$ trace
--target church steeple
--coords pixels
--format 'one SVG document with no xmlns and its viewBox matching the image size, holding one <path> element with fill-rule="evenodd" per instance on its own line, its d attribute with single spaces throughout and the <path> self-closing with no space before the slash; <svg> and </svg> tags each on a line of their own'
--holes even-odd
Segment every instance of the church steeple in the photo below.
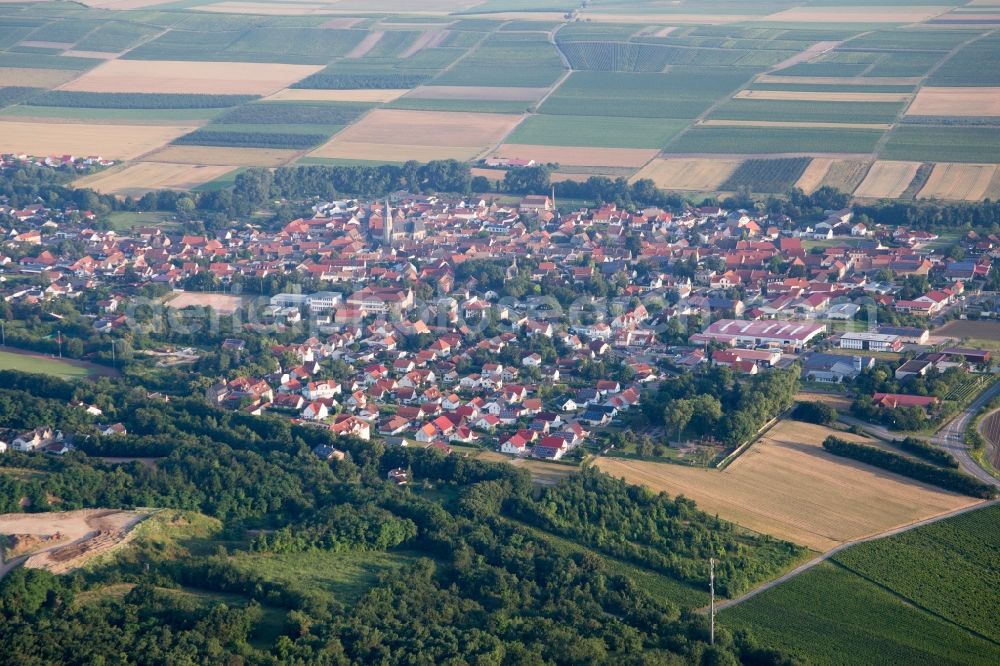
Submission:
<svg viewBox="0 0 1000 666">
<path fill-rule="evenodd" d="M 393 237 L 393 213 L 388 199 L 386 199 L 385 206 L 383 226 L 383 244 L 389 247 L 392 243 Z"/>
</svg>

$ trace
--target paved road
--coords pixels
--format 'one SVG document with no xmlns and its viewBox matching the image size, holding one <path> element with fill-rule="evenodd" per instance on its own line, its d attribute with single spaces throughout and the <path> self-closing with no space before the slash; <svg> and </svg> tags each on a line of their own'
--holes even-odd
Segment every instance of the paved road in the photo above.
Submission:
<svg viewBox="0 0 1000 666">
<path fill-rule="evenodd" d="M 968 512 L 977 510 L 1000 503 L 1000 501 L 995 500 L 976 504 L 900 527 L 878 534 L 844 543 L 825 553 L 803 564 L 782 576 L 767 583 L 737 598 L 716 604 L 716 610 L 720 611 L 742 603 L 763 592 L 787 581 L 822 563 L 841 551 L 852 546 L 874 540 L 885 538 L 923 526 L 951 518 Z M 704 613 L 708 609 L 701 609 Z"/>
<path fill-rule="evenodd" d="M 1000 382 L 996 382 L 986 391 L 979 396 L 964 410 L 945 426 L 938 431 L 932 441 L 955 456 L 962 470 L 983 482 L 1000 488 L 1000 480 L 994 477 L 980 467 L 970 455 L 964 438 L 965 431 L 971 421 L 982 408 L 986 404 L 996 396 L 1000 394 Z"/>
<path fill-rule="evenodd" d="M 971 421 L 983 406 L 1000 393 L 1000 382 L 996 382 L 986 391 L 981 394 L 964 410 L 958 414 L 932 437 L 931 441 L 953 455 L 958 462 L 961 470 L 983 482 L 1000 488 L 1000 480 L 994 477 L 980 467 L 971 456 L 965 441 L 965 431 Z M 898 433 L 894 433 L 882 426 L 873 424 L 842 414 L 838 419 L 847 424 L 859 426 L 876 437 L 886 440 L 898 439 L 905 435 Z"/>
</svg>

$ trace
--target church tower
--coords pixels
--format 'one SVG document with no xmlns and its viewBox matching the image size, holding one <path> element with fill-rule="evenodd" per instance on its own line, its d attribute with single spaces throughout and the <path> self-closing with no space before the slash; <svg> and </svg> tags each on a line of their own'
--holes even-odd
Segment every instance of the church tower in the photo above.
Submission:
<svg viewBox="0 0 1000 666">
<path fill-rule="evenodd" d="M 387 198 L 385 205 L 383 227 L 383 244 L 391 247 L 393 239 L 393 212 Z"/>
</svg>

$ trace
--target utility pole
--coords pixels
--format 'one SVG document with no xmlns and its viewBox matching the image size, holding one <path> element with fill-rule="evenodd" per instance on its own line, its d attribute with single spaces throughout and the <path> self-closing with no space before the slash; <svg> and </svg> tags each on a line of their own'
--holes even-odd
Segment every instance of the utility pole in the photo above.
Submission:
<svg viewBox="0 0 1000 666">
<path fill-rule="evenodd" d="M 714 583 L 714 558 L 710 558 L 710 644 L 714 646 L 715 628 L 715 606 Z"/>
<path fill-rule="evenodd" d="M 61 334 L 61 330 L 57 332 L 57 340 L 59 355 L 60 360 L 62 357 L 61 345 L 62 341 Z"/>
</svg>

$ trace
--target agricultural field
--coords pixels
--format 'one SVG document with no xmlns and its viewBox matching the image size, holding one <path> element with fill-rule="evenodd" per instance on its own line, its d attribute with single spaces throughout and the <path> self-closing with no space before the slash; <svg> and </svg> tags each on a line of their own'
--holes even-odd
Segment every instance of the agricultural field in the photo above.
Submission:
<svg viewBox="0 0 1000 666">
<path fill-rule="evenodd" d="M 865 178 L 854 192 L 856 197 L 865 198 L 895 198 L 900 196 L 909 186 L 916 175 L 921 163 L 917 162 L 895 161 L 880 161 L 875 162 L 869 170 Z"/>
<path fill-rule="evenodd" d="M 741 164 L 741 160 L 720 159 L 710 158 L 705 159 L 691 158 L 655 159 L 634 175 L 634 179 L 652 179 L 657 186 L 667 190 L 688 191 L 717 191 L 729 177 Z"/>
<path fill-rule="evenodd" d="M 720 614 L 718 623 L 737 629 L 749 629 L 758 639 L 798 654 L 816 664 L 842 665 L 865 663 L 905 666 L 920 663 L 931 663 L 939 665 L 988 664 L 1000 660 L 1000 647 L 994 642 L 976 636 L 949 621 L 917 608 L 895 594 L 835 564 L 823 563 L 813 569 Z M 984 596 L 994 596 L 992 590 L 983 590 Z M 912 560 L 906 569 L 912 571 Z M 935 573 L 947 574 L 946 569 Z"/>
<path fill-rule="evenodd" d="M 602 148 L 596 147 L 538 145 L 505 143 L 494 152 L 492 156 L 517 159 L 532 159 L 541 164 L 558 164 L 562 166 L 639 168 L 654 158 L 658 152 L 654 149 L 620 148 Z"/>
<path fill-rule="evenodd" d="M 764 128 L 749 126 L 724 126 L 702 125 L 688 130 L 668 145 L 665 152 L 691 155 L 701 153 L 740 155 L 753 154 L 761 155 L 768 154 L 782 155 L 792 153 L 804 154 L 810 156 L 834 154 L 870 155 L 883 134 L 883 130 L 850 128 L 773 126 Z"/>
<path fill-rule="evenodd" d="M 182 191 L 187 191 L 224 176 L 236 168 L 231 166 L 174 164 L 150 162 L 136 162 L 120 169 L 116 167 L 75 181 L 73 186 L 90 188 L 98 192 L 108 194 L 137 196 L 149 191 L 164 189 Z"/>
<path fill-rule="evenodd" d="M 987 198 L 995 201 L 1000 195 L 1000 165 L 992 164 L 972 164 L 938 163 L 933 168 L 927 181 L 917 194 L 917 198 L 952 200 L 980 201 Z"/>
<path fill-rule="evenodd" d="M 933 333 L 935 337 L 947 337 L 957 339 L 968 345 L 987 349 L 1000 350 L 1000 326 L 996 322 L 965 320 L 953 320 L 938 328 L 934 329 Z"/>
<path fill-rule="evenodd" d="M 742 5 L 737 10 L 700 0 L 672 4 L 633 0 L 592 0 L 582 8 L 567 0 L 438 0 L 415 7 L 399 0 L 264 3 L 257 0 L 158 2 L 154 0 L 89 0 L 86 7 L 55 3 L 0 3 L 0 117 L 25 124 L 1 126 L 34 137 L 55 129 L 54 142 L 24 142 L 33 152 L 92 153 L 112 158 L 210 166 L 272 166 L 296 159 L 378 163 L 451 158 L 473 160 L 499 145 L 523 146 L 576 167 L 629 176 L 642 167 L 663 174 L 683 192 L 716 192 L 734 172 L 677 174 L 644 152 L 654 150 L 664 159 L 737 161 L 814 157 L 794 182 L 788 175 L 756 186 L 770 192 L 794 183 L 808 192 L 825 185 L 854 193 L 874 160 L 925 163 L 920 177 L 890 196 L 971 200 L 997 196 L 997 183 L 986 182 L 989 165 L 1000 164 L 1000 133 L 996 132 L 1000 42 L 991 7 L 956 10 L 931 0 L 833 8 L 829 1 L 769 0 Z M 370 139 L 371 113 L 321 117 L 323 104 L 359 104 L 381 113 L 526 118 L 513 132 L 488 130 L 476 139 L 462 132 L 441 143 L 440 128 L 430 130 L 431 141 L 399 135 Z M 92 147 L 94 141 L 67 137 L 53 126 L 81 122 L 103 126 L 156 126 L 149 133 L 160 138 L 163 126 L 190 128 L 142 152 Z M 262 119 L 259 100 L 310 107 L 313 118 Z M 149 160 L 145 153 L 176 141 L 164 154 Z M 574 9 L 580 20 L 567 23 L 564 14 Z M 198 149 L 209 149 L 203 162 L 194 162 Z"/>
<path fill-rule="evenodd" d="M 148 153 L 191 131 L 196 130 L 196 126 L 107 124 L 87 123 L 85 127 L 77 123 L 55 122 L 33 122 L 14 120 L 5 120 L 0 123 L 0 152 L 14 153 L 23 152 L 33 155 L 68 154 L 101 156 L 107 159 L 122 160 L 132 159 Z"/>
<path fill-rule="evenodd" d="M 419 154 L 434 155 L 433 159 L 472 159 L 503 139 L 521 120 L 521 116 L 483 113 L 454 113 L 377 109 L 343 131 L 332 140 L 311 153 L 312 157 L 352 159 L 381 159 L 404 162 L 409 159 L 419 159 Z"/>
<path fill-rule="evenodd" d="M 901 125 L 893 130 L 880 156 L 886 159 L 901 160 L 916 160 L 930 162 L 955 162 L 1000 163 L 1000 133 L 993 127 L 925 126 Z"/>
<path fill-rule="evenodd" d="M 740 188 L 748 188 L 751 192 L 760 193 L 782 193 L 788 191 L 800 178 L 810 162 L 810 158 L 804 157 L 778 159 L 751 159 L 744 162 L 720 185 L 720 189 L 727 191 L 734 191 Z"/>
<path fill-rule="evenodd" d="M 166 296 L 165 302 L 168 307 L 174 309 L 183 309 L 189 307 L 207 307 L 221 314 L 231 314 L 241 308 L 245 301 L 242 296 L 229 294 L 200 292 L 175 291 Z"/>
<path fill-rule="evenodd" d="M 507 139 L 509 143 L 560 146 L 582 146 L 612 148 L 662 148 L 679 132 L 686 127 L 686 122 L 667 119 L 598 117 L 590 116 L 564 116 L 534 115 L 523 121 Z"/>
<path fill-rule="evenodd" d="M 600 458 L 597 463 L 602 470 L 631 482 L 694 499 L 702 509 L 753 530 L 824 551 L 851 540 L 871 535 L 970 505 L 978 501 L 909 480 L 866 465 L 827 454 L 822 448 L 822 441 L 830 434 L 857 442 L 867 442 L 863 438 L 815 425 L 786 420 L 774 427 L 759 441 L 722 471 L 666 463 Z"/>
</svg>

